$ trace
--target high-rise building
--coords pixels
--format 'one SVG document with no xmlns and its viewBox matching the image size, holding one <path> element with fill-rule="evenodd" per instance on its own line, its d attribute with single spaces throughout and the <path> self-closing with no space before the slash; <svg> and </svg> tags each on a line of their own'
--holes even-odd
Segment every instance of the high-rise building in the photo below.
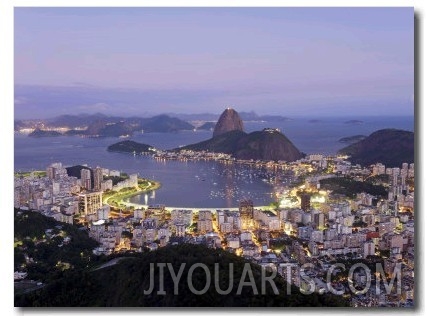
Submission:
<svg viewBox="0 0 427 316">
<path fill-rule="evenodd" d="M 131 187 L 138 187 L 138 179 L 137 174 L 131 174 L 129 177 L 128 182 L 128 186 Z"/>
<path fill-rule="evenodd" d="M 49 167 L 47 167 L 46 171 L 47 175 L 50 180 L 54 180 L 56 175 L 56 168 L 55 168 L 51 166 Z"/>
<path fill-rule="evenodd" d="M 249 200 L 244 200 L 240 201 L 239 208 L 241 227 L 242 230 L 246 230 L 253 226 L 254 210 L 253 201 L 248 199 Z"/>
<path fill-rule="evenodd" d="M 185 236 L 185 232 L 186 226 L 184 223 L 177 223 L 173 225 L 176 227 L 176 234 L 178 237 L 182 237 Z"/>
<path fill-rule="evenodd" d="M 91 177 L 91 173 L 89 169 L 82 169 L 81 172 L 81 181 L 82 185 L 85 189 L 90 190 L 92 189 Z"/>
<path fill-rule="evenodd" d="M 210 211 L 206 210 L 200 210 L 198 214 L 199 220 L 212 220 L 212 213 Z"/>
<path fill-rule="evenodd" d="M 102 208 L 102 192 L 93 192 L 91 193 L 87 193 L 79 194 L 79 212 L 82 213 L 87 216 L 88 215 L 96 214 L 98 209 Z"/>
<path fill-rule="evenodd" d="M 107 180 L 101 182 L 101 186 L 100 190 L 103 191 L 112 190 L 113 186 L 113 183 L 111 179 Z"/>
<path fill-rule="evenodd" d="M 156 221 L 164 221 L 166 216 L 166 209 L 165 205 L 161 204 L 157 204 L 155 205 L 150 205 L 147 209 L 146 213 L 147 217 L 154 218 L 158 220 Z"/>
<path fill-rule="evenodd" d="M 60 182 L 54 181 L 52 181 L 52 193 L 54 196 L 59 194 L 60 192 Z"/>
<path fill-rule="evenodd" d="M 324 229 L 325 223 L 325 217 L 324 213 L 318 211 L 314 211 L 312 214 L 312 221 L 315 225 L 316 229 Z"/>
<path fill-rule="evenodd" d="M 311 206 L 310 201 L 311 195 L 306 193 L 303 193 L 300 198 L 301 198 L 301 209 L 305 211 L 309 210 Z"/>
<path fill-rule="evenodd" d="M 98 167 L 96 167 L 94 171 L 94 190 L 96 191 L 100 191 L 101 189 L 101 184 L 103 180 L 103 172 L 102 168 Z"/>
<path fill-rule="evenodd" d="M 109 218 L 110 212 L 110 206 L 108 205 L 103 205 L 102 207 L 97 210 L 97 219 L 100 220 L 105 220 Z"/>
<path fill-rule="evenodd" d="M 367 256 L 371 256 L 375 255 L 375 246 L 374 242 L 370 241 L 368 241 L 364 243 L 363 248 L 363 258 L 366 258 Z"/>
<path fill-rule="evenodd" d="M 178 209 L 179 210 L 175 209 L 171 211 L 171 219 L 173 223 L 183 223 L 188 226 L 189 226 L 192 224 L 193 220 L 193 215 L 192 210 Z"/>
<path fill-rule="evenodd" d="M 60 162 L 54 162 L 56 163 L 52 163 L 50 166 L 57 169 L 62 169 L 62 163 Z"/>
<path fill-rule="evenodd" d="M 205 211 L 201 210 L 203 211 L 199 211 L 198 216 L 197 226 L 198 232 L 203 234 L 207 232 L 209 232 L 213 230 L 212 215 L 213 214 L 209 211 Z"/>
</svg>

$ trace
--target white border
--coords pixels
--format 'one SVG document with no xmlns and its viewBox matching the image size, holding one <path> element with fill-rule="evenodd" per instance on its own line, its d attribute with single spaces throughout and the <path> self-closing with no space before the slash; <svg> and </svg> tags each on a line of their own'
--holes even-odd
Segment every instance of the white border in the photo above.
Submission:
<svg viewBox="0 0 427 316">
<path fill-rule="evenodd" d="M 147 1 L 123 0 L 119 1 L 73 0 L 52 1 L 44 0 L 1 0 L 0 5 L 0 69 L 1 73 L 0 90 L 0 98 L 2 142 L 1 161 L 3 166 L 2 175 L 0 206 L 3 224 L 0 230 L 1 235 L 0 244 L 1 257 L 0 264 L 1 278 L 4 283 L 0 287 L 0 295 L 2 303 L 2 312 L 18 315 L 23 314 L 51 314 L 56 313 L 85 315 L 92 312 L 85 310 L 57 310 L 52 311 L 42 310 L 24 310 L 13 307 L 13 285 L 11 280 L 13 259 L 13 214 L 12 210 L 13 206 L 13 182 L 13 109 L 13 6 L 139 6 L 299 6 L 396 6 L 414 6 L 420 20 L 420 40 L 419 45 L 420 63 L 418 67 L 422 66 L 419 77 L 419 111 L 420 117 L 416 137 L 425 140 L 425 130 L 422 126 L 427 120 L 422 110 L 423 104 L 422 92 L 425 88 L 423 77 L 425 65 L 422 59 L 424 48 L 425 0 L 415 0 L 411 1 L 397 0 L 380 1 L 376 0 L 360 0 L 334 1 L 328 0 L 318 1 L 314 0 L 286 1 L 271 0 L 261 1 L 256 0 L 214 1 L 187 0 L 177 1 L 169 0 Z M 417 294 L 419 308 L 414 313 L 424 314 L 425 310 L 425 302 L 423 302 L 424 284 L 425 279 L 423 273 L 425 246 L 422 226 L 426 223 L 426 213 L 424 209 L 421 187 L 417 187 L 417 194 L 420 194 L 422 204 L 417 206 L 418 235 L 417 242 L 422 245 L 418 246 L 419 265 L 417 279 L 417 291 L 422 292 Z M 369 313 L 373 312 L 385 315 L 391 312 L 406 313 L 414 314 L 413 310 L 396 310 L 383 309 L 375 310 L 371 309 L 367 310 L 347 309 L 345 313 Z M 296 309 L 288 310 L 270 310 L 274 313 L 308 314 L 315 313 L 334 313 L 334 311 L 317 309 L 311 311 Z M 101 310 L 97 309 L 92 311 L 98 313 L 109 312 L 107 314 L 120 315 L 124 312 L 149 314 L 152 310 Z M 427 179 L 422 163 L 424 159 L 420 159 L 416 168 L 420 185 L 423 179 Z M 218 309 L 210 311 L 216 313 L 230 313 L 243 315 L 250 310 L 227 310 Z M 420 141 L 418 149 L 422 153 L 417 157 L 425 157 L 424 147 Z M 254 310 L 256 314 L 266 313 L 268 310 Z M 180 311 L 176 309 L 172 309 L 173 314 Z M 205 312 L 196 309 L 195 313 Z M 188 313 L 192 311 L 185 310 L 181 312 Z M 337 313 L 344 313 L 342 310 Z"/>
<path fill-rule="evenodd" d="M 397 0 L 380 1 L 378 0 L 361 0 L 357 1 L 349 0 L 342 1 L 332 0 L 324 0 L 320 2 L 315 0 L 266 0 L 262 1 L 258 0 L 235 0 L 231 1 L 219 0 L 207 0 L 203 1 L 197 0 L 183 0 L 179 1 L 169 0 L 125 0 L 121 1 L 109 0 L 86 0 L 62 0 L 61 2 L 49 0 L 17 0 L 5 2 L 13 2 L 13 6 L 73 6 L 77 7 L 86 6 L 156 6 L 203 6 L 207 7 L 214 6 L 240 6 L 288 6 L 292 7 L 315 6 L 345 6 L 349 7 L 358 6 L 365 6 L 369 7 L 382 6 L 414 6 L 418 2 L 422 2 L 415 0 L 411 1 Z"/>
</svg>

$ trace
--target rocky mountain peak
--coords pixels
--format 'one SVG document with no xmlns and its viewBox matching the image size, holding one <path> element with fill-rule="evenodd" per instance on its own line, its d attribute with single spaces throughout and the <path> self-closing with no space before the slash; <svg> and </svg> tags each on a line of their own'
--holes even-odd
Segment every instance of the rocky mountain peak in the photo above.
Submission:
<svg viewBox="0 0 427 316">
<path fill-rule="evenodd" d="M 213 136 L 214 137 L 221 135 L 228 132 L 236 130 L 243 131 L 243 123 L 239 115 L 235 110 L 231 108 L 227 108 L 221 115 L 214 129 Z"/>
</svg>

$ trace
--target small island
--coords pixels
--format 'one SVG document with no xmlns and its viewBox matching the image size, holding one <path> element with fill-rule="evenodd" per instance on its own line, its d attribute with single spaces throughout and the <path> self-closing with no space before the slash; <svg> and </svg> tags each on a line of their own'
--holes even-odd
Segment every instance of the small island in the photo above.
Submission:
<svg viewBox="0 0 427 316">
<path fill-rule="evenodd" d="M 364 122 L 360 120 L 347 120 L 349 121 L 345 121 L 344 124 L 357 125 L 363 124 Z"/>
<path fill-rule="evenodd" d="M 127 141 L 122 141 L 108 146 L 107 150 L 111 152 L 131 153 L 138 154 L 147 154 L 154 153 L 156 150 L 153 146 L 129 140 L 125 140 Z"/>
</svg>

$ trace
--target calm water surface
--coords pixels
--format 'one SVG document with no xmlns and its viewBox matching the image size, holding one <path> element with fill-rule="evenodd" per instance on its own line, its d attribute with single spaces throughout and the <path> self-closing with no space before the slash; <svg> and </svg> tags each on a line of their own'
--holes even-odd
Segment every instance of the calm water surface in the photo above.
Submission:
<svg viewBox="0 0 427 316">
<path fill-rule="evenodd" d="M 266 205 L 274 200 L 273 196 L 278 184 L 272 184 L 268 182 L 274 175 L 268 174 L 263 170 L 253 170 L 237 165 L 225 165 L 213 162 L 201 162 L 157 161 L 148 157 L 106 152 L 107 146 L 120 140 L 116 138 L 90 138 L 72 137 L 32 138 L 19 134 L 14 135 L 14 170 L 44 170 L 50 163 L 59 161 L 66 165 L 86 164 L 91 167 L 100 166 L 129 173 L 137 173 L 142 177 L 152 178 L 162 183 L 162 187 L 152 194 L 133 197 L 131 201 L 141 203 L 162 203 L 167 205 L 185 207 L 236 207 L 241 198 L 253 198 L 255 205 Z M 314 122 L 304 117 L 279 123 L 275 122 L 245 122 L 245 130 L 249 132 L 267 127 L 278 127 L 304 153 L 314 153 L 333 154 L 345 145 L 338 142 L 340 138 L 359 134 L 368 135 L 376 130 L 384 128 L 397 128 L 413 131 L 413 118 L 408 117 L 398 118 L 351 118 L 335 118 L 321 119 Z M 133 136 L 132 140 L 149 144 L 161 149 L 169 149 L 205 140 L 211 137 L 212 131 L 186 131 L 175 133 L 160 133 L 140 134 Z M 345 124 L 349 119 L 357 119 L 364 122 L 360 124 Z"/>
</svg>

